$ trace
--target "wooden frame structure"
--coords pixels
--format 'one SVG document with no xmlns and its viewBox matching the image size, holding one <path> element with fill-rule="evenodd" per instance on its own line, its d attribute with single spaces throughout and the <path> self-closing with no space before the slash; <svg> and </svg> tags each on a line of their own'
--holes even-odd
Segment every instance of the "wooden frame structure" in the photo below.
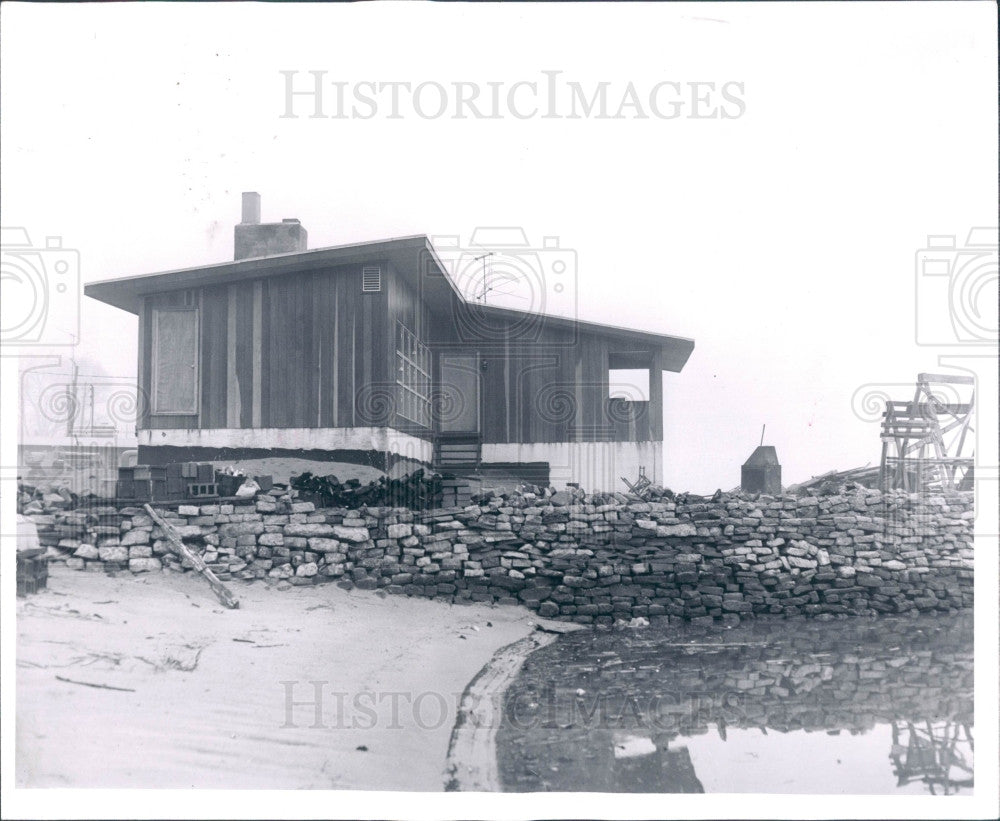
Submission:
<svg viewBox="0 0 1000 821">
<path fill-rule="evenodd" d="M 919 373 L 914 396 L 911 401 L 887 401 L 881 428 L 882 451 L 880 471 L 880 484 L 883 489 L 925 490 L 970 489 L 973 476 L 973 420 L 975 393 L 973 377 Z M 968 398 L 960 396 L 965 388 L 970 388 Z"/>
<path fill-rule="evenodd" d="M 892 750 L 890 757 L 898 786 L 904 786 L 915 781 L 923 782 L 931 794 L 951 795 L 974 786 L 973 758 L 974 742 L 971 728 L 968 724 L 950 721 L 933 722 L 894 721 L 892 725 Z"/>
</svg>

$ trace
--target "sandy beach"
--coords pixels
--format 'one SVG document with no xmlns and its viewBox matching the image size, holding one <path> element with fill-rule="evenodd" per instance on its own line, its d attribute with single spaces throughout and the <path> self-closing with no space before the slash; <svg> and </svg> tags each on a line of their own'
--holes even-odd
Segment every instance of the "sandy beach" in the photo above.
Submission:
<svg viewBox="0 0 1000 821">
<path fill-rule="evenodd" d="M 47 589 L 18 602 L 16 737 L 18 787 L 287 788 L 442 790 L 450 734 L 462 691 L 497 650 L 530 634 L 537 619 L 525 609 L 484 605 L 454 605 L 323 585 L 279 591 L 260 582 L 232 584 L 241 609 L 224 610 L 201 578 L 190 573 L 116 577 L 76 572 L 53 566 Z"/>
</svg>

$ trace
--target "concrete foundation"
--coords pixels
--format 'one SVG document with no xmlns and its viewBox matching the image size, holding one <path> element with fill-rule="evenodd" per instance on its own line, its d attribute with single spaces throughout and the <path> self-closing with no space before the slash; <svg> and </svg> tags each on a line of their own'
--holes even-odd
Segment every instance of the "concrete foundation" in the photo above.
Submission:
<svg viewBox="0 0 1000 821">
<path fill-rule="evenodd" d="M 482 459 L 484 463 L 501 462 L 514 463 L 548 462 L 550 469 L 550 484 L 558 489 L 565 489 L 568 483 L 576 483 L 588 492 L 627 491 L 622 476 L 633 482 L 638 478 L 640 468 L 645 468 L 646 475 L 653 483 L 661 484 L 663 473 L 663 442 L 642 442 L 575 442 L 482 444 Z"/>
<path fill-rule="evenodd" d="M 187 461 L 209 461 L 222 463 L 250 459 L 288 456 L 319 461 L 334 461 L 365 465 L 387 471 L 400 461 L 429 466 L 434 455 L 432 443 L 387 427 L 366 428 L 277 428 L 217 429 L 152 429 L 139 431 L 139 463 L 144 464 L 162 464 Z"/>
</svg>

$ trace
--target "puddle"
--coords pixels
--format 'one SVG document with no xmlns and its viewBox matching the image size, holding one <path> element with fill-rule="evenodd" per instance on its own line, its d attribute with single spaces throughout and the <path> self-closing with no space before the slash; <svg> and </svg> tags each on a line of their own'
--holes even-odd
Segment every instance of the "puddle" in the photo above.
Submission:
<svg viewBox="0 0 1000 821">
<path fill-rule="evenodd" d="M 823 794 L 971 794 L 973 785 L 973 621 L 970 615 L 843 620 L 826 622 L 777 620 L 749 623 L 730 630 L 672 627 L 569 633 L 531 655 L 504 697 L 502 720 L 496 737 L 500 779 L 506 791 L 680 792 Z"/>
</svg>

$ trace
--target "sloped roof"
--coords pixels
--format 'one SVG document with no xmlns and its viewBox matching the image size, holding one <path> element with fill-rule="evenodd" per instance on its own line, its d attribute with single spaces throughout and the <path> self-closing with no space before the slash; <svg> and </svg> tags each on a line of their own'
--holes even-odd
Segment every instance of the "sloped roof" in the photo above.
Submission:
<svg viewBox="0 0 1000 821">
<path fill-rule="evenodd" d="M 761 445 L 751 455 L 744 464 L 745 467 L 753 467 L 780 466 L 774 446 L 765 446 Z"/>
<path fill-rule="evenodd" d="M 428 237 L 424 234 L 321 248 L 92 282 L 85 285 L 84 292 L 87 296 L 137 315 L 145 295 L 182 289 L 202 287 L 310 271 L 380 259 L 387 259 L 426 301 L 432 313 L 443 315 L 452 310 L 455 301 L 471 306 L 452 281 Z M 686 363 L 694 347 L 694 341 L 686 338 L 560 316 L 545 314 L 545 326 L 586 329 L 617 339 L 661 349 L 664 370 L 679 372 Z M 515 309 L 476 303 L 475 310 L 515 321 L 533 314 Z"/>
<path fill-rule="evenodd" d="M 86 295 L 134 314 L 138 313 L 142 296 L 185 288 L 196 288 L 251 279 L 319 270 L 333 266 L 348 265 L 378 259 L 388 259 L 398 270 L 416 277 L 421 270 L 425 273 L 421 287 L 431 303 L 446 302 L 451 294 L 459 295 L 426 236 L 417 235 L 405 237 L 335 246 L 246 259 L 86 283 L 84 291 Z"/>
</svg>

